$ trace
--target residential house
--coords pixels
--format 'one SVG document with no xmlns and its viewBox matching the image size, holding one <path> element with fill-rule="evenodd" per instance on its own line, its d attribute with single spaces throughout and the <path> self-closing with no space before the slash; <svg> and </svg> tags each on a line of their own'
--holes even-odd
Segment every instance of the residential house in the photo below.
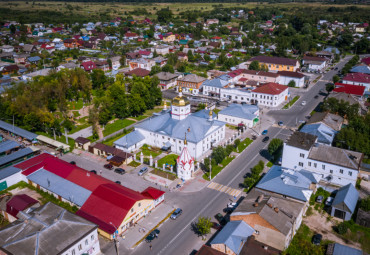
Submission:
<svg viewBox="0 0 370 255">
<path fill-rule="evenodd" d="M 2 75 L 7 75 L 16 74 L 19 70 L 19 69 L 18 65 L 8 65 L 4 67 L 3 66 L 2 72 L 1 70 Z"/>
<path fill-rule="evenodd" d="M 227 107 L 219 112 L 218 111 L 218 115 L 217 119 L 219 120 L 235 126 L 239 126 L 251 128 L 255 126 L 257 123 L 259 119 L 259 110 L 258 106 L 254 105 L 242 104 L 232 104 Z"/>
<path fill-rule="evenodd" d="M 355 211 L 357 203 L 359 196 L 359 194 L 355 187 L 350 183 L 345 186 L 341 187 L 337 192 L 331 206 L 331 216 L 334 217 L 342 219 L 346 221 L 351 220 L 352 216 Z"/>
<path fill-rule="evenodd" d="M 277 196 L 267 194 L 260 190 L 252 189 L 248 194 L 231 214 L 230 217 L 230 221 L 243 221 L 253 228 L 256 231 L 254 236 L 257 241 L 264 243 L 274 248 L 282 251 L 288 247 L 296 232 L 300 227 L 305 211 L 306 207 L 304 203 L 299 202 Z"/>
<path fill-rule="evenodd" d="M 328 127 L 336 131 L 340 131 L 344 122 L 344 120 L 341 116 L 327 112 L 317 112 L 313 114 L 307 122 L 307 124 L 323 124 Z"/>
<path fill-rule="evenodd" d="M 226 80 L 218 78 L 214 78 L 216 79 L 206 80 L 204 81 L 202 85 L 203 89 L 203 94 L 206 95 L 218 98 L 220 98 L 220 93 L 222 88 L 225 88 L 229 86 L 230 84 L 230 82 Z"/>
<path fill-rule="evenodd" d="M 366 253 L 365 253 L 361 250 L 347 246 L 342 244 L 336 243 L 329 243 L 327 249 L 326 255 L 345 255 L 349 254 L 354 255 L 366 255 Z"/>
<path fill-rule="evenodd" d="M 140 54 L 142 58 L 147 58 L 145 59 L 152 58 L 153 58 L 153 53 L 151 51 L 145 50 L 139 50 L 139 54 Z"/>
<path fill-rule="evenodd" d="M 255 56 L 257 57 L 253 57 L 250 59 L 245 63 L 246 69 L 248 69 L 250 64 L 254 61 L 258 61 L 261 66 L 264 65 L 268 68 L 269 71 L 291 71 L 295 72 L 300 68 L 299 61 L 296 59 L 292 59 L 280 57 L 260 56 Z"/>
<path fill-rule="evenodd" d="M 304 74 L 296 72 L 286 71 L 278 71 L 278 73 L 277 73 L 280 77 L 278 84 L 287 85 L 292 81 L 294 81 L 295 87 L 299 87 L 302 88 L 305 84 L 306 77 Z"/>
<path fill-rule="evenodd" d="M 62 64 L 57 67 L 57 71 L 61 71 L 63 69 L 67 69 L 71 70 L 77 68 L 78 68 L 81 66 L 73 62 L 67 62 L 69 63 Z"/>
<path fill-rule="evenodd" d="M 169 53 L 170 49 L 170 46 L 168 45 L 158 45 L 151 48 L 152 53 L 153 52 L 156 51 L 157 53 L 157 54 L 161 55 L 165 55 Z"/>
<path fill-rule="evenodd" d="M 317 136 L 317 143 L 324 144 L 331 146 L 332 143 L 337 132 L 333 129 L 321 123 L 316 123 L 318 124 L 307 124 L 303 126 L 300 130 L 300 132 L 311 134 Z"/>
<path fill-rule="evenodd" d="M 119 69 L 121 65 L 120 62 L 121 56 L 115 56 L 111 58 L 112 65 L 112 69 L 114 70 L 118 70 Z"/>
<path fill-rule="evenodd" d="M 328 63 L 331 63 L 334 58 L 335 54 L 331 52 L 325 51 L 318 51 L 320 52 L 316 52 L 316 56 L 322 58 L 326 58 L 328 61 Z"/>
<path fill-rule="evenodd" d="M 342 83 L 347 84 L 355 85 L 364 86 L 366 87 L 366 91 L 370 91 L 370 75 L 362 73 L 349 73 L 342 79 Z"/>
<path fill-rule="evenodd" d="M 27 61 L 31 64 L 33 64 L 37 65 L 41 60 L 42 59 L 38 56 L 33 56 L 35 57 L 28 57 Z"/>
<path fill-rule="evenodd" d="M 142 77 L 142 78 L 146 76 L 149 76 L 150 72 L 149 70 L 141 68 L 136 68 L 132 70 L 125 73 L 126 76 L 131 77 L 134 75 L 138 77 Z"/>
<path fill-rule="evenodd" d="M 230 255 L 239 255 L 242 249 L 248 238 L 255 233 L 255 230 L 249 225 L 240 219 L 239 221 L 231 221 L 227 223 L 210 243 L 211 247 L 216 250 L 224 253 Z"/>
<path fill-rule="evenodd" d="M 362 73 L 370 75 L 370 66 L 368 66 L 364 64 L 359 64 L 361 65 L 358 65 L 354 67 L 349 71 L 352 73 Z"/>
<path fill-rule="evenodd" d="M 93 72 L 91 71 L 97 68 L 95 63 L 92 61 L 86 61 L 82 62 L 80 66 L 87 72 L 90 72 L 88 73 Z"/>
<path fill-rule="evenodd" d="M 287 101 L 289 95 L 289 91 L 287 86 L 282 85 L 275 83 L 267 83 L 253 90 L 252 90 L 250 103 L 253 104 L 257 104 L 265 106 L 274 107 L 278 106 L 279 105 L 286 101 Z"/>
<path fill-rule="evenodd" d="M 78 47 L 77 42 L 77 40 L 76 39 L 68 38 L 64 40 L 64 45 L 66 48 L 73 49 Z"/>
<path fill-rule="evenodd" d="M 318 57 L 304 56 L 302 60 L 302 65 L 307 68 L 305 69 L 310 72 L 313 71 L 323 72 L 326 67 L 328 63 L 326 58 Z"/>
<path fill-rule="evenodd" d="M 90 144 L 91 146 L 91 141 L 87 138 L 81 137 L 77 137 L 75 140 L 75 147 L 79 149 L 81 149 L 87 151 L 88 151 Z"/>
<path fill-rule="evenodd" d="M 261 71 L 250 70 L 242 69 L 241 72 L 241 78 L 246 78 L 244 79 L 256 81 L 260 84 L 272 82 L 273 83 L 280 83 L 280 75 L 276 73 Z"/>
<path fill-rule="evenodd" d="M 168 43 L 173 43 L 176 39 L 176 38 L 175 34 L 170 33 L 166 33 L 168 34 L 163 35 L 163 42 Z"/>
<path fill-rule="evenodd" d="M 14 51 L 14 47 L 10 45 L 5 45 L 1 46 L 2 53 L 3 52 L 9 53 Z"/>
<path fill-rule="evenodd" d="M 186 53 L 180 51 L 178 52 L 177 53 L 178 58 L 180 61 L 187 62 L 188 60 L 188 58 Z"/>
<path fill-rule="evenodd" d="M 20 53 L 15 55 L 14 56 L 14 60 L 15 64 L 25 64 L 27 60 L 27 59 L 30 55 L 26 53 Z"/>
<path fill-rule="evenodd" d="M 126 53 L 126 64 L 127 66 L 129 61 L 141 58 L 141 54 L 140 56 L 139 52 L 128 52 L 130 53 Z"/>
<path fill-rule="evenodd" d="M 111 69 L 107 61 L 105 60 L 97 60 L 99 61 L 95 61 L 95 65 L 97 69 L 103 70 L 105 72 L 109 71 Z"/>
<path fill-rule="evenodd" d="M 151 59 L 147 59 L 141 58 L 139 59 L 129 60 L 128 63 L 130 70 L 131 71 L 137 68 L 145 69 L 146 70 L 151 71 L 151 68 L 155 65 L 156 65 L 155 61 Z"/>
<path fill-rule="evenodd" d="M 25 44 L 24 46 L 23 44 L 23 49 L 22 49 L 24 53 L 26 53 L 30 54 L 38 51 L 37 50 L 37 49 L 35 45 L 29 44 Z"/>
<path fill-rule="evenodd" d="M 184 92 L 185 92 L 193 94 L 199 94 L 201 87 L 201 86 L 206 79 L 206 78 L 199 76 L 195 74 L 189 74 L 185 76 L 184 77 L 177 80 L 177 86 L 182 88 Z"/>
<path fill-rule="evenodd" d="M 139 38 L 139 35 L 135 33 L 129 32 L 128 32 L 124 34 L 124 38 L 128 40 L 135 40 Z"/>
<path fill-rule="evenodd" d="M 221 252 L 212 248 L 212 247 L 206 245 L 202 245 L 202 246 L 195 255 L 223 255 L 226 253 L 222 252 Z"/>
<path fill-rule="evenodd" d="M 157 76 L 160 82 L 159 83 L 160 88 L 163 90 L 165 90 L 176 85 L 176 82 L 179 76 L 182 76 L 179 74 L 174 74 L 167 72 L 161 72 L 157 74 L 154 75 Z"/>
<path fill-rule="evenodd" d="M 2 215 L 5 219 L 11 223 L 17 220 L 18 219 L 17 214 L 18 216 L 18 213 L 22 214 L 22 212 L 26 212 L 30 207 L 34 208 L 40 206 L 39 202 L 33 198 L 25 194 L 12 195 L 8 195 L 6 194 L 0 198 L 0 210 Z M 22 170 L 17 169 L 20 171 Z"/>
<path fill-rule="evenodd" d="M 22 76 L 22 80 L 30 80 L 37 76 L 47 76 L 52 69 L 50 68 L 46 68 L 44 69 L 43 69 L 29 73 L 23 74 Z"/>
<path fill-rule="evenodd" d="M 208 26 L 214 24 L 219 24 L 219 20 L 217 19 L 207 19 L 206 22 L 206 26 Z"/>
<path fill-rule="evenodd" d="M 48 203 L 30 212 L 18 212 L 21 216 L 20 219 L 8 225 L 0 230 L 0 248 L 3 254 L 16 254 L 43 253 L 42 251 L 49 254 L 87 254 L 96 255 L 101 253 L 97 231 L 97 225 L 74 214 L 48 201 Z"/>
<path fill-rule="evenodd" d="M 346 150 L 317 143 L 317 136 L 311 134 L 295 131 L 284 144 L 282 160 L 282 166 L 291 169 L 303 169 L 319 175 L 321 176 L 321 182 L 335 186 L 344 186 L 351 182 L 354 186 L 355 185 L 363 157 L 362 153 Z"/>
<path fill-rule="evenodd" d="M 370 66 L 370 57 L 366 57 L 361 59 L 361 63 L 363 63 L 367 65 L 368 66 Z"/>
</svg>

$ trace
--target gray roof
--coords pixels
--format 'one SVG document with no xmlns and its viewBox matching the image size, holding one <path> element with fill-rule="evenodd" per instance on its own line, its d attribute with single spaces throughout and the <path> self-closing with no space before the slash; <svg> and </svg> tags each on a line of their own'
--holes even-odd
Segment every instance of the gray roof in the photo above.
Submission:
<svg viewBox="0 0 370 255">
<path fill-rule="evenodd" d="M 21 145 L 15 141 L 9 140 L 6 141 L 0 143 L 0 153 L 2 153 L 13 149 Z"/>
<path fill-rule="evenodd" d="M 337 243 L 335 243 L 332 255 L 363 255 L 364 253 L 360 250 L 344 245 Z"/>
<path fill-rule="evenodd" d="M 360 66 L 356 66 L 351 69 L 350 72 L 357 73 L 361 73 L 370 74 L 370 67 L 365 65 L 358 65 Z"/>
<path fill-rule="evenodd" d="M 170 113 L 163 113 L 165 114 L 150 117 L 135 127 L 160 134 L 171 136 L 173 138 L 184 140 L 185 138 L 185 133 L 187 133 L 187 141 L 195 143 L 201 141 L 212 128 L 220 128 L 225 125 L 225 123 L 217 120 L 210 121 L 207 119 L 191 115 L 182 120 L 177 120 L 172 118 Z M 190 132 L 187 130 L 190 129 Z"/>
<path fill-rule="evenodd" d="M 35 151 L 31 148 L 29 147 L 17 151 L 5 156 L 1 157 L 0 158 L 0 166 L 7 164 L 11 162 L 20 158 L 22 158 L 34 152 Z"/>
<path fill-rule="evenodd" d="M 311 159 L 323 162 L 331 163 L 332 164 L 341 166 L 356 170 L 358 170 L 360 166 L 363 155 L 362 153 L 347 150 L 335 147 L 328 146 L 328 145 L 319 144 L 313 147 L 309 153 L 308 158 Z"/>
<path fill-rule="evenodd" d="M 71 247 L 75 242 L 80 240 L 87 235 L 94 231 L 98 226 L 76 215 L 71 213 L 60 207 L 50 202 L 42 206 L 27 214 L 22 212 L 22 220 L 20 219 L 8 225 L 0 230 L 0 245 L 2 249 L 12 254 L 17 254 L 21 255 L 26 254 L 36 254 L 41 255 L 58 254 L 62 254 L 66 249 Z M 90 238 L 88 242 L 92 242 Z"/>
<path fill-rule="evenodd" d="M 246 198 L 239 204 L 232 214 L 232 216 L 242 215 L 257 214 L 259 215 L 278 230 L 280 232 L 287 236 L 292 229 L 294 224 L 294 220 L 298 217 L 302 210 L 305 206 L 303 203 L 295 202 L 291 200 L 272 196 L 265 193 L 256 189 L 252 189 L 248 194 Z M 276 213 L 275 208 L 279 208 Z"/>
<path fill-rule="evenodd" d="M 192 114 L 192 116 L 198 117 L 206 119 L 210 118 L 209 117 L 209 111 L 211 110 L 203 109 L 201 110 L 200 110 Z M 214 111 L 212 115 L 214 119 L 217 118 L 217 115 Z"/>
<path fill-rule="evenodd" d="M 354 213 L 355 208 L 358 200 L 359 194 L 355 187 L 350 183 L 340 188 L 337 193 L 331 206 L 347 212 Z"/>
<path fill-rule="evenodd" d="M 254 105 L 250 105 L 246 104 L 242 105 L 243 104 L 231 104 L 226 108 L 220 111 L 218 114 L 221 114 L 235 117 L 252 120 L 258 117 L 255 113 L 258 112 L 258 106 Z"/>
<path fill-rule="evenodd" d="M 318 137 L 318 138 L 317 142 L 326 144 L 331 145 L 335 136 L 337 132 L 333 129 L 321 123 L 316 123 L 318 124 L 308 124 L 302 127 L 303 128 L 299 131 L 306 133 L 311 134 Z"/>
<path fill-rule="evenodd" d="M 313 190 L 310 190 L 310 185 L 313 183 L 317 183 L 318 181 L 312 173 L 308 171 L 302 170 L 298 171 L 289 169 L 284 169 L 280 166 L 274 165 L 263 177 L 260 181 L 256 186 L 256 188 L 279 194 L 287 196 L 305 202 L 309 200 Z"/>
<path fill-rule="evenodd" d="M 46 189 L 79 206 L 82 206 L 89 197 L 91 195 L 91 191 L 88 190 L 55 174 L 52 173 L 44 169 L 41 169 L 27 176 L 27 180 L 28 179 Z"/>
<path fill-rule="evenodd" d="M 325 112 L 315 112 L 317 113 L 313 114 L 307 123 L 309 124 L 318 123 L 322 123 L 331 128 L 337 131 L 340 131 L 341 128 L 343 123 L 343 118 L 337 115 L 331 113 Z"/>
<path fill-rule="evenodd" d="M 224 244 L 236 254 L 239 254 L 241 250 L 248 238 L 248 237 L 252 235 L 255 231 L 253 228 L 243 221 L 232 221 L 227 223 L 224 227 L 211 242 L 211 244 Z"/>
<path fill-rule="evenodd" d="M 196 83 L 203 82 L 207 79 L 206 78 L 199 76 L 195 74 L 191 74 L 184 76 L 185 77 L 179 79 L 179 80 L 187 82 L 192 82 Z"/>
<path fill-rule="evenodd" d="M 180 75 L 178 74 L 173 74 L 169 72 L 161 72 L 157 74 L 154 75 L 157 76 L 159 80 L 164 80 L 166 81 L 174 79 L 178 77 Z"/>
<path fill-rule="evenodd" d="M 134 131 L 128 134 L 114 142 L 115 147 L 116 146 L 120 146 L 126 148 L 128 148 L 132 146 L 145 139 L 145 137 L 137 130 Z"/>
<path fill-rule="evenodd" d="M 13 129 L 13 125 L 0 120 L 0 128 L 13 133 L 17 135 L 27 139 L 27 140 L 31 140 L 35 139 L 38 135 L 30 132 L 21 128 L 14 126 L 14 128 Z"/>
<path fill-rule="evenodd" d="M 355 96 L 351 94 L 348 94 L 344 92 L 334 92 L 332 91 L 328 96 L 328 98 L 335 98 L 339 101 L 343 100 L 343 101 L 347 102 L 352 105 L 357 103 L 361 105 L 358 98 Z"/>
<path fill-rule="evenodd" d="M 21 169 L 16 168 L 12 166 L 10 166 L 6 168 L 0 170 L 0 180 L 2 180 L 17 173 L 21 171 Z"/>
<path fill-rule="evenodd" d="M 287 145 L 299 148 L 308 151 L 315 143 L 317 138 L 318 137 L 310 134 L 297 131 L 296 131 L 289 137 L 286 143 Z"/>
<path fill-rule="evenodd" d="M 203 86 L 207 86 L 219 88 L 223 88 L 229 84 L 229 82 L 225 80 L 218 78 L 214 78 L 216 79 L 208 80 L 207 80 L 203 82 Z"/>
</svg>

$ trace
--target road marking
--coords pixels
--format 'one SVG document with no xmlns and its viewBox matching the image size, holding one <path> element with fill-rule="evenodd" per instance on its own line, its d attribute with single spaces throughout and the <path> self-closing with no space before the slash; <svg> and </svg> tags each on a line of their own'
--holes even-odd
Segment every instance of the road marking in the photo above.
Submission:
<svg viewBox="0 0 370 255">
<path fill-rule="evenodd" d="M 217 190 L 217 191 L 225 193 L 236 197 L 240 195 L 242 191 L 237 189 L 236 189 L 223 185 L 213 182 L 206 186 L 211 189 Z"/>
</svg>

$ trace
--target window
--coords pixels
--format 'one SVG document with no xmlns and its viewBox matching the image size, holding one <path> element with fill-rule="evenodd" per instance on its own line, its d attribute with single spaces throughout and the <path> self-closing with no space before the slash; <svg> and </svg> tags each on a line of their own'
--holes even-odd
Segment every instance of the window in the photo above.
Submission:
<svg viewBox="0 0 370 255">
<path fill-rule="evenodd" d="M 72 251 L 72 255 L 75 255 L 76 254 L 74 248 Z"/>
<path fill-rule="evenodd" d="M 352 172 L 350 171 L 348 172 L 349 176 L 352 176 Z"/>
<path fill-rule="evenodd" d="M 93 235 L 91 235 L 91 240 L 94 240 L 95 236 Z"/>
<path fill-rule="evenodd" d="M 300 157 L 304 158 L 305 155 L 302 153 L 300 153 Z"/>
<path fill-rule="evenodd" d="M 308 166 L 311 167 L 311 162 L 308 162 Z"/>
<path fill-rule="evenodd" d="M 340 169 L 340 173 L 343 174 L 344 170 L 343 172 L 343 169 Z"/>
<path fill-rule="evenodd" d="M 322 165 L 322 169 L 325 170 L 325 165 Z"/>
<path fill-rule="evenodd" d="M 85 240 L 85 244 L 87 247 L 88 243 L 88 239 Z"/>
<path fill-rule="evenodd" d="M 134 212 L 134 209 L 132 207 L 131 212 Z"/>
<path fill-rule="evenodd" d="M 330 170 L 331 175 L 333 172 L 333 170 Z"/>
<path fill-rule="evenodd" d="M 317 168 L 317 163 L 314 163 L 314 167 Z"/>
<path fill-rule="evenodd" d="M 303 162 L 299 162 L 299 166 L 303 167 L 304 163 L 303 165 Z"/>
<path fill-rule="evenodd" d="M 82 244 L 79 244 L 78 247 L 79 250 L 82 250 Z"/>
<path fill-rule="evenodd" d="M 138 203 L 138 207 L 142 206 L 141 205 L 141 203 Z"/>
</svg>

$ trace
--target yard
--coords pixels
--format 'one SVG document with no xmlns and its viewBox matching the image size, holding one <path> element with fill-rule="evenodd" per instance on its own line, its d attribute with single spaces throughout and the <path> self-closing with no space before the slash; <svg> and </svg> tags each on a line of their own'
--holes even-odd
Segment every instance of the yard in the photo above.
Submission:
<svg viewBox="0 0 370 255">
<path fill-rule="evenodd" d="M 103 140 L 103 144 L 110 145 L 108 146 L 113 146 L 113 142 L 114 142 L 131 132 L 133 131 L 133 127 L 127 130 L 126 129 L 122 132 L 124 133 L 118 134 L 110 138 L 105 140 L 104 142 Z"/>
<path fill-rule="evenodd" d="M 242 141 L 240 143 L 237 148 L 237 149 L 236 151 L 236 147 L 234 151 L 240 153 L 250 145 L 253 141 L 252 139 L 248 138 L 247 138 Z"/>
<path fill-rule="evenodd" d="M 157 175 L 164 178 L 171 180 L 175 180 L 177 177 L 175 173 L 170 173 L 172 172 L 163 171 L 158 169 L 154 169 L 149 173 Z"/>
<path fill-rule="evenodd" d="M 216 166 L 212 166 L 211 175 L 212 179 L 213 178 L 232 161 L 235 157 L 236 156 L 228 156 L 230 157 L 226 157 L 220 164 Z M 209 172 L 207 172 L 203 175 L 203 179 L 208 180 L 209 180 Z"/>
<path fill-rule="evenodd" d="M 75 101 L 69 103 L 68 105 L 68 109 L 71 110 L 80 110 L 83 106 L 84 104 L 82 99 L 80 98 L 77 102 Z"/>
<path fill-rule="evenodd" d="M 168 166 L 172 166 L 171 165 L 175 167 L 176 163 L 176 161 L 179 156 L 175 154 L 170 154 L 158 160 L 158 168 L 162 168 L 164 163 L 166 165 Z"/>
<path fill-rule="evenodd" d="M 103 131 L 103 133 L 104 137 L 109 135 L 126 127 L 134 123 L 135 123 L 135 121 L 126 119 L 118 119 L 120 120 L 116 120 L 114 123 L 108 124 L 106 125 Z"/>
<path fill-rule="evenodd" d="M 141 151 L 137 153 L 136 156 L 137 160 L 141 160 L 140 159 L 141 152 L 143 153 L 144 157 L 149 158 L 151 154 L 153 158 L 153 159 L 159 155 L 161 154 L 161 150 L 158 148 L 153 147 L 149 146 L 146 144 L 145 144 L 141 147 Z"/>
</svg>

